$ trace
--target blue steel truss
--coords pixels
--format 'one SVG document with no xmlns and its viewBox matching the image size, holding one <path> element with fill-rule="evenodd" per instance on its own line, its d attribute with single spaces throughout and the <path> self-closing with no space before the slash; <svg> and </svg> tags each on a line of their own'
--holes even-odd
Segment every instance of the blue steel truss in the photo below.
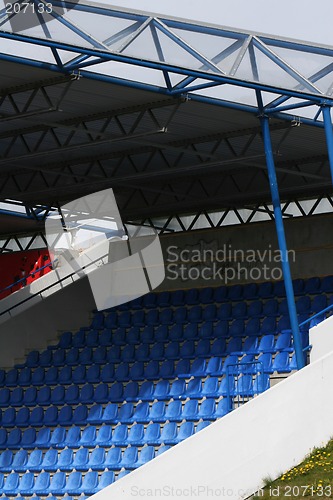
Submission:
<svg viewBox="0 0 333 500">
<path fill-rule="evenodd" d="M 333 104 L 333 47 L 318 45 L 240 30 L 205 24 L 163 16 L 155 16 L 138 11 L 121 9 L 83 1 L 79 3 L 54 0 L 52 13 L 47 15 L 39 14 L 40 25 L 16 33 L 12 31 L 11 18 L 4 9 L 0 13 L 1 59 L 44 68 L 76 78 L 82 77 L 96 79 L 148 90 L 172 96 L 184 96 L 188 99 L 210 102 L 256 114 L 266 114 L 289 120 L 297 119 L 304 123 L 323 126 L 319 107 Z M 28 46 L 34 55 L 34 59 L 20 55 L 26 54 Z"/>
</svg>

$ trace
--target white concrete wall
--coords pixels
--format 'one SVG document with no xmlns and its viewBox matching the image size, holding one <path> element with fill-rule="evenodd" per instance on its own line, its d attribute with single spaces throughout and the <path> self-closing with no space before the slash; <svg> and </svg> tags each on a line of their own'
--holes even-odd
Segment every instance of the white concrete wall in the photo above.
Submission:
<svg viewBox="0 0 333 500">
<path fill-rule="evenodd" d="M 313 346 L 310 352 L 310 359 L 311 363 L 319 359 L 324 356 L 329 352 L 333 351 L 333 316 L 323 321 L 309 330 L 309 340 L 311 345 Z"/>
<path fill-rule="evenodd" d="M 301 462 L 314 447 L 325 445 L 333 435 L 333 401 L 331 397 L 333 377 L 333 352 L 291 376 L 269 390 L 173 448 L 92 497 L 96 500 L 129 500 L 135 498 L 166 498 L 174 500 L 181 498 L 221 498 L 238 499 L 245 498 L 263 486 L 263 479 L 267 477 L 276 478 L 282 473 Z"/>
</svg>

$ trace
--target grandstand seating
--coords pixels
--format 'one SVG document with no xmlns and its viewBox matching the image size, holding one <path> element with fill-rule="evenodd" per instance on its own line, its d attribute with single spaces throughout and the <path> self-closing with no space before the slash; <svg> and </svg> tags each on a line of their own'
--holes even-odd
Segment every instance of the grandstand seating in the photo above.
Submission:
<svg viewBox="0 0 333 500">
<path fill-rule="evenodd" d="M 266 283 L 152 293 L 111 310 L 95 313 L 89 326 L 74 332 L 63 332 L 57 345 L 50 346 L 42 352 L 31 351 L 24 362 L 7 371 L 0 370 L 0 486 L 3 497 L 24 496 L 58 498 L 66 495 L 66 499 L 90 496 L 225 415 L 237 404 L 241 404 L 270 387 L 271 377 L 283 377 L 296 369 L 296 365 L 283 283 Z M 320 311 L 330 303 L 333 290 L 333 277 L 294 281 L 297 311 L 300 321 Z M 301 329 L 304 348 L 308 346 L 308 330 Z"/>
</svg>

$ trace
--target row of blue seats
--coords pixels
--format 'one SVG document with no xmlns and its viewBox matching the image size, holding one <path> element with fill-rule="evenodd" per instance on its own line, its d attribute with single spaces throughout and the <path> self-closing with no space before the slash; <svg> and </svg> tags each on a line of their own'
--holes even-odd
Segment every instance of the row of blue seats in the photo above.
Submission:
<svg viewBox="0 0 333 500">
<path fill-rule="evenodd" d="M 233 305 L 229 302 L 223 303 L 218 306 L 211 304 L 206 306 L 198 305 L 188 308 L 184 306 L 173 309 L 171 308 L 166 308 L 162 310 L 152 309 L 147 312 L 143 310 L 138 310 L 133 312 L 125 311 L 119 313 L 112 311 L 104 318 L 103 313 L 97 313 L 94 318 L 100 318 L 99 321 L 93 321 L 90 333 L 86 342 L 91 345 L 98 345 L 98 330 L 107 329 L 125 328 L 151 326 L 181 324 L 213 322 L 220 320 L 245 319 L 256 317 L 276 316 L 276 317 L 288 314 L 288 306 L 287 299 L 283 299 L 280 303 L 277 299 L 270 299 L 263 304 L 260 300 L 255 301 L 248 305 L 246 302 L 240 302 Z M 327 307 L 327 300 L 326 295 L 315 296 L 312 302 L 309 296 L 302 296 L 296 300 L 296 309 L 299 314 L 318 312 Z M 70 336 L 62 340 L 66 347 L 75 346 L 80 342 L 80 333 L 77 337 L 70 338 Z M 97 323 L 100 328 L 92 328 Z M 328 304 L 331 304 L 333 299 L 331 297 Z"/>
<path fill-rule="evenodd" d="M 11 450 L 5 450 L 0 456 L 0 473 L 21 472 L 39 472 L 43 471 L 52 472 L 60 471 L 65 472 L 71 472 L 75 470 L 84 472 L 89 470 L 98 471 L 110 470 L 117 471 L 124 468 L 132 470 L 146 463 L 169 449 L 170 445 L 159 446 L 157 453 L 154 446 L 149 445 L 142 448 L 134 447 L 126 447 L 122 453 L 122 447 L 117 447 L 111 448 L 108 452 L 104 447 L 96 448 L 91 451 L 87 448 L 82 448 L 75 450 L 68 448 L 59 451 L 56 449 L 51 448 L 44 453 L 43 450 L 37 449 L 30 451 L 22 449 L 15 453 Z"/>
<path fill-rule="evenodd" d="M 41 366 L 46 368 L 83 365 L 87 366 L 96 364 L 102 366 L 118 364 L 124 362 L 133 363 L 137 361 L 148 362 L 152 360 L 159 360 L 169 359 L 173 360 L 188 359 L 194 359 L 199 357 L 224 356 L 236 352 L 246 352 L 245 343 L 249 343 L 251 347 L 258 343 L 258 333 L 247 340 L 245 335 L 230 338 L 228 342 L 224 336 L 213 341 L 209 339 L 201 339 L 197 342 L 193 340 L 180 341 L 156 342 L 153 344 L 141 344 L 135 345 L 131 344 L 123 347 L 115 346 L 109 349 L 101 347 L 94 350 L 91 348 L 85 348 L 81 351 L 73 353 L 72 349 L 67 352 L 64 350 L 49 351 L 55 354 L 49 358 L 49 364 Z M 15 377 L 19 373 L 12 369 L 8 378 L 10 385 L 16 385 Z M 259 333 L 259 335 L 270 336 L 270 340 L 275 336 L 276 331 L 268 329 L 269 324 L 267 324 L 267 331 Z M 306 347 L 308 340 L 307 332 L 303 332 L 303 342 Z M 24 381 L 24 376 L 29 375 L 29 371 L 24 371 L 22 375 L 23 379 L 23 385 L 28 385 Z M 32 374 L 30 384 L 35 385 L 35 376 Z M 7 378 L 3 372 L 2 376 L 3 384 Z M 13 383 L 10 382 L 10 376 L 14 377 Z M 285 331 L 279 337 L 289 332 Z"/>
<path fill-rule="evenodd" d="M 261 337 L 247 337 L 243 342 L 240 337 L 231 339 L 227 344 L 226 339 L 217 339 L 212 345 L 206 340 L 201 340 L 197 345 L 191 344 L 186 345 L 187 351 L 184 356 L 185 348 L 180 349 L 183 353 L 183 359 L 178 360 L 178 356 L 172 355 L 172 351 L 178 353 L 178 349 L 174 344 L 170 344 L 164 348 L 159 343 L 152 352 L 152 360 L 147 364 L 143 361 L 123 361 L 117 364 L 109 363 L 103 366 L 98 364 L 86 365 L 82 364 L 76 367 L 66 365 L 62 367 L 38 368 L 34 371 L 27 367 L 20 370 L 16 368 L 10 370 L 7 374 L 3 373 L 0 382 L 1 387 L 24 387 L 48 385 L 52 386 L 91 383 L 153 379 L 158 378 L 169 378 L 186 374 L 190 376 L 203 376 L 210 373 L 209 364 L 215 364 L 214 357 L 224 358 L 231 354 L 258 354 L 266 352 L 274 353 L 286 350 L 292 351 L 291 332 L 280 333 L 277 338 L 272 334 Z M 308 341 L 308 336 L 303 334 L 304 346 Z M 160 361 L 166 359 L 163 366 Z M 158 349 L 160 356 L 156 355 Z M 205 358 L 209 359 L 207 363 Z"/>
<path fill-rule="evenodd" d="M 59 384 L 63 385 L 76 384 L 81 384 L 85 382 L 96 383 L 100 381 L 104 382 L 152 379 L 160 373 L 160 364 L 164 359 L 168 369 L 167 373 L 168 377 L 182 372 L 185 366 L 185 371 L 191 375 L 191 371 L 188 367 L 195 362 L 202 366 L 201 372 L 205 373 L 205 359 L 217 357 L 225 358 L 229 355 L 256 354 L 267 352 L 274 353 L 289 349 L 293 350 L 290 331 L 276 336 L 271 334 L 260 337 L 246 337 L 243 342 L 242 337 L 232 338 L 227 343 L 225 339 L 217 339 L 212 343 L 208 340 L 201 340 L 196 344 L 192 341 L 187 341 L 181 346 L 176 342 L 171 342 L 166 345 L 162 343 L 155 344 L 150 350 L 150 356 L 144 361 L 136 361 L 136 349 L 125 349 L 127 354 L 123 356 L 124 360 L 117 363 L 108 363 L 104 365 L 94 364 L 87 365 L 83 362 L 78 366 L 65 365 L 61 367 L 50 366 L 47 370 L 41 367 L 32 372 L 28 368 L 21 371 L 15 367 L 2 377 L 0 386 L 21 388 L 25 387 L 47 385 L 53 386 Z M 308 334 L 303 334 L 302 339 L 305 348 L 308 344 Z M 170 365 L 176 365 L 170 370 Z"/>
<path fill-rule="evenodd" d="M 56 386 L 53 390 L 48 386 L 43 386 L 38 390 L 34 387 L 29 388 L 24 392 L 22 388 L 16 388 L 11 392 L 7 387 L 0 390 L 0 407 L 45 406 L 53 405 L 60 406 L 65 404 L 74 405 L 81 403 L 85 404 L 130 401 L 152 401 L 156 399 L 165 400 L 191 397 L 193 386 L 201 388 L 202 380 L 207 374 L 203 376 L 192 377 L 187 384 L 188 374 L 183 374 L 184 378 L 179 377 L 173 380 L 163 379 L 154 384 L 154 381 L 145 381 L 141 384 L 137 381 L 131 381 L 127 383 L 115 382 L 110 386 L 104 382 L 94 386 L 93 384 L 87 383 L 80 388 L 76 385 L 71 385 L 66 389 L 60 385 Z M 273 358 L 271 353 L 265 353 L 256 358 L 252 353 L 243 357 L 240 362 L 237 356 L 229 356 L 225 361 L 221 370 L 223 375 L 227 373 L 246 373 L 257 373 L 260 365 L 265 373 L 286 373 L 294 370 L 295 360 L 295 355 L 291 358 L 288 350 L 279 353 Z M 213 376 L 217 379 L 221 378 L 221 373 L 211 371 Z M 215 367 L 220 368 L 217 359 Z M 205 383 L 209 382 L 209 377 Z M 224 383 L 224 377 L 221 382 Z"/>
<path fill-rule="evenodd" d="M 196 289 L 168 291 L 157 293 L 151 293 L 118 307 L 119 310 L 135 309 L 161 307 L 204 304 L 214 303 L 218 303 L 226 301 L 233 301 L 261 299 L 265 299 L 275 297 L 286 297 L 284 282 L 279 282 L 264 282 L 259 284 L 253 283 L 244 285 L 222 286 L 215 288 L 211 287 Z M 315 277 L 304 280 L 300 279 L 293 280 L 293 285 L 295 296 L 308 294 L 313 295 L 321 293 L 333 293 L 333 276 L 328 276 L 323 278 Z"/>
<path fill-rule="evenodd" d="M 0 489 L 6 495 L 15 496 L 20 495 L 25 497 L 35 495 L 46 496 L 50 494 L 63 496 L 67 494 L 75 496 L 83 494 L 92 495 L 111 484 L 115 481 L 115 475 L 113 471 L 105 471 L 99 478 L 98 471 L 87 472 L 83 478 L 81 472 L 77 471 L 72 472 L 66 479 L 66 473 L 60 471 L 51 476 L 49 472 L 42 472 L 36 476 L 31 472 L 26 473 L 20 477 L 19 473 L 13 472 L 5 478 L 4 474 L 0 474 Z"/>
<path fill-rule="evenodd" d="M 161 422 L 167 421 L 198 420 L 213 420 L 222 416 L 227 412 L 227 404 L 225 399 L 221 400 L 216 409 L 215 398 L 204 399 L 200 405 L 197 399 L 188 400 L 184 405 L 184 400 L 173 400 L 168 403 L 164 401 L 148 402 L 141 402 L 136 405 L 132 402 L 125 403 L 119 406 L 115 403 L 109 403 L 103 408 L 102 404 L 96 403 L 89 408 L 86 404 L 74 407 L 68 405 L 62 406 L 59 410 L 58 406 L 51 406 L 44 410 L 42 407 L 36 407 L 30 411 L 27 407 L 20 408 L 17 412 L 11 407 L 6 409 L 1 416 L 1 426 L 5 428 L 18 427 L 24 428 L 29 427 L 85 425 L 87 423 L 101 425 L 105 423 L 112 424 L 123 423 L 148 423 L 152 421 Z M 269 387 L 269 376 L 265 374 L 260 388 L 258 379 L 257 388 L 259 392 Z"/>
<path fill-rule="evenodd" d="M 194 422 L 187 421 L 178 426 L 177 422 L 170 422 L 164 425 L 156 422 L 150 423 L 146 426 L 141 423 L 135 423 L 129 427 L 126 423 L 115 426 L 111 425 L 103 425 L 97 429 L 96 426 L 90 425 L 81 430 L 81 426 L 72 426 L 67 430 L 63 427 L 56 427 L 52 429 L 43 426 L 37 433 L 35 428 L 30 427 L 22 431 L 18 427 L 8 431 L 2 427 L 0 430 L 0 449 L 18 450 L 19 449 L 47 449 L 51 448 L 62 449 L 66 447 L 76 449 L 82 447 L 95 448 L 99 446 L 106 447 L 119 446 L 126 447 L 130 445 L 135 446 L 153 445 L 158 446 L 164 444 L 176 444 L 185 439 L 209 424 L 209 421 L 202 421 L 195 426 Z"/>
</svg>

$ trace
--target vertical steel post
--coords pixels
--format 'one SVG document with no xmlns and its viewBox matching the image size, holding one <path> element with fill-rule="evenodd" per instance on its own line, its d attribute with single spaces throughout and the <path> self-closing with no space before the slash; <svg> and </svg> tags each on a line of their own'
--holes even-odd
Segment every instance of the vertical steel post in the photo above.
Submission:
<svg viewBox="0 0 333 500">
<path fill-rule="evenodd" d="M 332 180 L 333 183 L 333 134 L 331 116 L 330 106 L 324 105 L 322 108 L 322 112 L 323 116 L 325 133 L 326 139 L 329 161 L 330 168 Z"/>
<path fill-rule="evenodd" d="M 299 328 L 292 281 L 289 262 L 282 214 L 277 180 L 271 141 L 269 123 L 269 118 L 265 116 L 260 117 L 262 131 L 267 167 L 275 220 L 276 229 L 279 247 L 281 255 L 281 261 L 284 280 L 288 306 L 289 313 L 298 369 L 304 368 L 304 358 L 301 337 Z"/>
</svg>

